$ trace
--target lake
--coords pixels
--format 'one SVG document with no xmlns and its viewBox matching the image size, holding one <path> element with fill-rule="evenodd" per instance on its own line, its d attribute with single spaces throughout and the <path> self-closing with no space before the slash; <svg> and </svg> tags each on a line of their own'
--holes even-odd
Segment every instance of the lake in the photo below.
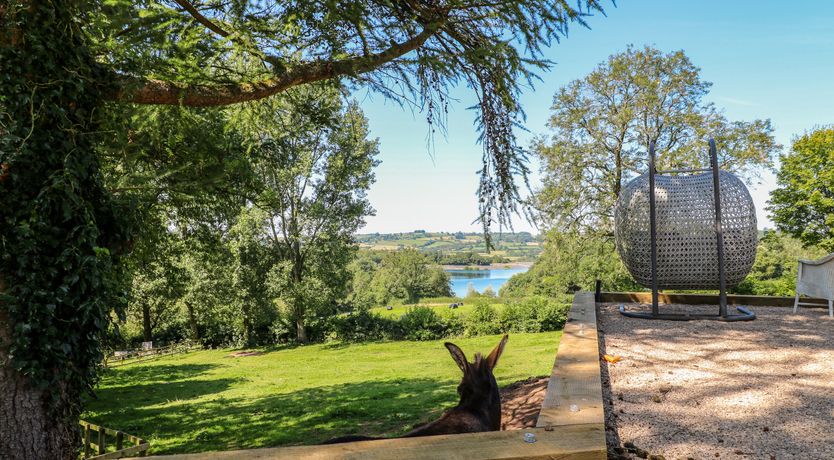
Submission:
<svg viewBox="0 0 834 460">
<path fill-rule="evenodd" d="M 471 283 L 477 292 L 483 292 L 489 285 L 497 294 L 502 285 L 511 277 L 516 274 L 526 272 L 530 267 L 514 267 L 506 269 L 485 269 L 481 270 L 461 269 L 448 269 L 446 270 L 451 276 L 452 289 L 455 296 L 461 297 L 465 297 L 468 291 L 468 287 Z"/>
</svg>

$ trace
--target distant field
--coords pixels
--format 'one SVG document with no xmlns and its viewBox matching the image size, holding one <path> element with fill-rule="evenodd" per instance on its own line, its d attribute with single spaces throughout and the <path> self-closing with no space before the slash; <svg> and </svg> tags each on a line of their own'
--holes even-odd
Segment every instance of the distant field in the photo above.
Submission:
<svg viewBox="0 0 834 460">
<path fill-rule="evenodd" d="M 481 233 L 413 232 L 407 233 L 383 234 L 365 234 L 355 235 L 362 248 L 381 250 L 394 250 L 410 247 L 426 252 L 431 252 L 435 251 L 449 253 L 472 252 L 487 255 L 485 241 Z M 512 234 L 495 235 L 494 240 L 495 249 L 487 254 L 493 256 L 502 256 L 514 262 L 523 261 L 533 261 L 542 252 L 542 238 L 528 233 L 510 233 Z"/>
<path fill-rule="evenodd" d="M 400 434 L 418 424 L 432 420 L 457 402 L 456 388 L 461 374 L 440 341 L 354 344 L 323 344 L 292 348 L 263 348 L 261 356 L 229 357 L 234 350 L 205 350 L 117 368 L 106 373 L 96 391 L 97 399 L 89 401 L 82 419 L 149 439 L 152 454 L 213 451 L 297 444 L 315 444 L 332 437 L 349 434 L 388 436 Z M 495 373 L 500 387 L 528 377 L 549 374 L 562 332 L 511 334 L 508 345 Z M 499 335 L 454 339 L 471 358 L 475 351 L 487 352 L 499 341 Z"/>
</svg>

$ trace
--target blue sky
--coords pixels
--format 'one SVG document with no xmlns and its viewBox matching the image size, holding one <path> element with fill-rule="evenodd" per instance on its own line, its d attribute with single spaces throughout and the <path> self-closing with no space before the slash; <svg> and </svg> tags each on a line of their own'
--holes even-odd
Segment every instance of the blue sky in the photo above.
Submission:
<svg viewBox="0 0 834 460">
<path fill-rule="evenodd" d="M 568 38 L 550 48 L 546 56 L 557 64 L 521 99 L 527 116 L 526 126 L 532 133 L 518 133 L 525 146 L 534 133 L 543 133 L 555 90 L 573 80 L 584 76 L 611 54 L 624 50 L 627 45 L 652 45 L 665 51 L 682 49 L 699 68 L 703 79 L 713 83 L 708 99 L 724 110 L 730 120 L 772 119 L 777 141 L 789 149 L 792 137 L 814 127 L 834 123 L 834 1 L 676 1 L 621 0 L 605 9 L 608 17 L 597 15 L 588 19 L 591 30 L 574 25 Z M 460 100 L 450 105 L 447 137 L 437 136 L 431 154 L 427 146 L 428 127 L 424 117 L 374 94 L 356 93 L 370 123 L 372 135 L 379 138 L 382 164 L 377 168 L 377 181 L 368 194 L 377 216 L 369 217 L 362 232 L 396 232 L 423 229 L 431 231 L 479 231 L 480 227 L 472 223 L 477 215 L 476 194 L 481 156 L 471 110 L 466 110 L 475 99 L 463 88 L 453 94 Z M 776 180 L 766 173 L 758 186 L 750 188 L 757 208 L 759 227 L 772 227 L 764 207 Z M 537 231 L 521 218 L 515 220 L 515 230 Z M 533 188 L 539 183 L 534 173 Z"/>
</svg>

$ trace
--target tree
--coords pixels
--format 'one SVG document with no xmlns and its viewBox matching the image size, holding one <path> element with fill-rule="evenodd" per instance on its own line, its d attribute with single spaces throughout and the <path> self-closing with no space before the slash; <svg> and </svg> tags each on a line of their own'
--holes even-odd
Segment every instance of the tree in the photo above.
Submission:
<svg viewBox="0 0 834 460">
<path fill-rule="evenodd" d="M 75 458 L 80 441 L 77 423 L 81 408 L 81 396 L 96 383 L 97 369 L 102 359 L 100 336 L 106 332 L 112 308 L 120 312 L 124 302 L 118 254 L 126 250 L 131 224 L 124 204 L 114 199 L 104 187 L 93 134 L 99 128 L 98 116 L 102 107 L 102 93 L 108 89 L 108 75 L 88 50 L 79 26 L 77 2 L 0 2 L 0 60 L 2 67 L 0 90 L 0 195 L 4 198 L 0 220 L 0 389 L 0 458 Z"/>
<path fill-rule="evenodd" d="M 626 291 L 639 289 L 617 255 L 613 241 L 593 235 L 582 235 L 572 232 L 561 232 L 555 229 L 547 233 L 543 252 L 527 272 L 514 275 L 501 288 L 500 293 L 502 297 L 514 297 L 541 296 L 556 297 L 579 290 L 592 290 L 596 279 L 602 280 L 605 290 Z"/>
<path fill-rule="evenodd" d="M 826 253 L 818 247 L 803 247 L 800 241 L 788 235 L 778 231 L 766 230 L 758 243 L 756 258 L 749 275 L 737 286 L 732 288 L 732 292 L 742 294 L 780 296 L 792 296 L 796 293 L 797 259 L 814 259 L 822 256 Z"/>
<path fill-rule="evenodd" d="M 177 252 L 182 249 L 176 247 L 174 242 L 167 240 L 161 245 L 157 247 L 157 256 L 152 259 L 143 260 L 141 265 L 132 270 L 132 286 L 128 311 L 136 313 L 141 316 L 143 335 L 143 341 L 149 342 L 154 340 L 154 332 L 159 325 L 169 323 L 177 316 L 178 303 L 183 294 L 185 288 L 186 274 L 184 268 L 178 265 L 179 259 Z"/>
<path fill-rule="evenodd" d="M 818 245 L 830 252 L 834 249 L 834 128 L 826 127 L 807 133 L 795 139 L 790 153 L 781 157 L 781 166 L 777 176 L 777 188 L 772 192 L 768 208 L 774 221 L 779 229 L 799 239 L 805 245 Z"/>
<path fill-rule="evenodd" d="M 202 305 L 184 297 L 192 288 L 184 262 L 195 247 L 222 250 L 217 246 L 203 245 L 189 233 L 199 233 L 198 228 L 216 224 L 227 227 L 233 223 L 253 188 L 251 166 L 240 132 L 230 122 L 227 110 L 189 108 L 185 107 L 119 106 L 110 110 L 102 129 L 116 135 L 102 139 L 102 169 L 107 187 L 118 197 L 128 197 L 136 206 L 136 225 L 131 240 L 132 249 L 124 262 L 131 285 L 128 307 L 128 324 L 119 330 L 127 333 L 125 345 L 133 346 L 135 341 L 130 335 L 135 329 L 131 320 L 139 318 L 145 341 L 150 341 L 154 330 L 160 327 L 168 334 L 168 339 L 176 339 L 179 327 L 187 324 L 192 339 L 198 339 L 197 309 Z M 185 310 L 185 321 L 179 312 Z"/>
<path fill-rule="evenodd" d="M 261 209 L 254 207 L 247 207 L 242 210 L 236 222 L 229 232 L 227 246 L 231 255 L 231 278 L 233 303 L 241 319 L 240 332 L 240 341 L 243 346 L 250 347 L 256 345 L 255 329 L 257 324 L 270 323 L 273 318 L 263 319 L 265 312 L 269 317 L 270 310 L 274 310 L 268 294 L 267 276 L 277 260 L 269 249 L 264 229 L 270 217 Z"/>
<path fill-rule="evenodd" d="M 387 253 L 382 260 L 377 275 L 379 279 L 379 284 L 384 287 L 388 297 L 402 299 L 407 303 L 417 303 L 421 297 L 442 296 L 448 296 L 452 295 L 449 275 L 439 265 L 432 263 L 428 257 L 412 247 Z"/>
<path fill-rule="evenodd" d="M 560 0 L 433 3 L 407 1 L 285 2 L 264 10 L 259 2 L 110 2 L 53 0 L 0 2 L 0 107 L 3 123 L 0 133 L 0 191 L 5 203 L 0 230 L 3 254 L 0 270 L 0 388 L 15 396 L 0 398 L 0 419 L 13 421 L 0 428 L 0 455 L 21 458 L 73 458 L 78 445 L 77 421 L 83 393 L 94 385 L 101 356 L 100 336 L 107 330 L 111 308 L 124 304 L 118 257 L 130 248 L 132 213 L 104 187 L 97 150 L 102 117 L 110 107 L 105 101 L 194 106 L 215 106 L 262 99 L 302 84 L 345 79 L 374 89 L 398 101 L 417 100 L 432 119 L 443 120 L 447 87 L 463 81 L 477 90 L 484 162 L 481 185 L 481 214 L 485 229 L 514 210 L 518 193 L 512 175 L 527 172 L 524 159 L 511 130 L 521 113 L 518 103 L 519 88 L 550 63 L 541 58 L 542 47 L 564 35 L 571 21 L 583 22 L 586 11 L 601 10 L 596 0 L 589 0 L 575 8 Z"/>
<path fill-rule="evenodd" d="M 592 231 L 610 234 L 613 230 L 613 206 L 624 183 L 647 169 L 647 153 L 650 142 L 656 142 L 659 168 L 708 167 L 706 138 L 713 135 L 718 146 L 720 167 L 751 179 L 763 168 L 771 167 L 774 155 L 782 148 L 774 141 L 769 120 L 730 121 L 711 103 L 703 101 L 711 84 L 700 79 L 699 70 L 682 51 L 665 53 L 650 47 L 639 49 L 629 47 L 626 51 L 613 55 L 584 78 L 571 82 L 556 93 L 549 122 L 551 133 L 548 137 L 541 136 L 534 142 L 533 149 L 544 165 L 543 189 L 535 197 L 548 226 L 564 231 Z"/>
<path fill-rule="evenodd" d="M 362 251 L 360 250 L 357 257 L 349 264 L 348 268 L 351 280 L 349 292 L 347 298 L 348 303 L 356 309 L 361 311 L 369 309 L 382 304 L 386 301 L 386 294 L 383 288 L 379 286 L 377 274 L 378 268 L 378 262 L 371 257 L 368 251 Z"/>
<path fill-rule="evenodd" d="M 259 106 L 260 114 L 252 118 L 258 125 L 252 129 L 258 137 L 254 149 L 256 174 L 262 191 L 254 201 L 266 214 L 269 242 L 279 262 L 272 278 L 275 291 L 288 307 L 288 313 L 295 327 L 297 341 L 307 342 L 305 319 L 309 312 L 335 306 L 336 301 L 345 297 L 349 274 L 347 266 L 357 251 L 353 236 L 373 212 L 366 194 L 374 179 L 373 168 L 377 165 L 378 141 L 368 139 L 368 122 L 356 104 L 350 104 L 343 110 L 338 95 L 329 89 L 312 87 L 289 92 L 281 99 Z"/>
</svg>

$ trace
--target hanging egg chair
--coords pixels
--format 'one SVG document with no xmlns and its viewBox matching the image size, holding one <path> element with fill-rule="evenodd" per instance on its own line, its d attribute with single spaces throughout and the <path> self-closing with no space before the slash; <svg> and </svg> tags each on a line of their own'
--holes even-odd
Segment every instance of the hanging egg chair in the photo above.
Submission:
<svg viewBox="0 0 834 460">
<path fill-rule="evenodd" d="M 655 319 L 719 319 L 731 321 L 756 318 L 749 310 L 741 309 L 743 315 L 728 315 L 726 309 L 726 288 L 737 285 L 748 275 L 755 259 L 758 236 L 755 209 L 751 195 L 742 181 L 731 173 L 718 170 L 714 141 L 710 139 L 711 168 L 656 171 L 654 164 L 654 144 L 650 146 L 650 171 L 632 180 L 622 189 L 615 207 L 615 232 L 617 252 L 635 281 L 653 290 L 652 313 L 622 312 L 627 315 Z M 657 305 L 657 293 L 658 289 L 720 289 L 719 315 L 690 315 L 660 314 Z"/>
</svg>

